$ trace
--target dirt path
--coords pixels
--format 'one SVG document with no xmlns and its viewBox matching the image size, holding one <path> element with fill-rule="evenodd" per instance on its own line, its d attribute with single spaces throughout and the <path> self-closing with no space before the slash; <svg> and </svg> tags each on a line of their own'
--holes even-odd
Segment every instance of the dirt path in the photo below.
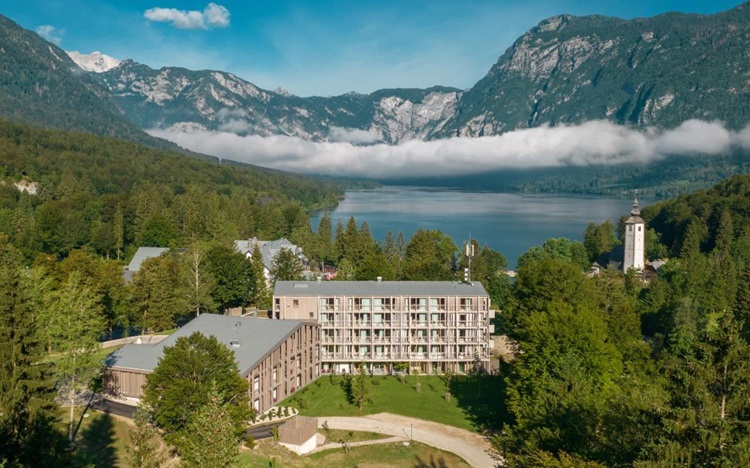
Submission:
<svg viewBox="0 0 750 468">
<path fill-rule="evenodd" d="M 391 438 L 369 440 L 365 441 L 353 442 L 348 443 L 349 447 L 353 447 L 378 444 L 394 443 L 407 441 L 407 439 L 403 437 L 389 437 Z M 327 450 L 344 448 L 342 443 L 336 442 L 330 442 L 319 446 L 314 449 L 309 453 L 314 453 Z"/>
<path fill-rule="evenodd" d="M 475 467 L 496 467 L 501 461 L 491 455 L 491 444 L 482 436 L 465 430 L 429 421 L 386 413 L 380 413 L 361 417 L 318 417 L 319 428 L 327 421 L 329 428 L 357 431 L 370 431 L 415 440 L 422 443 L 451 452 L 463 458 L 466 462 Z"/>
</svg>

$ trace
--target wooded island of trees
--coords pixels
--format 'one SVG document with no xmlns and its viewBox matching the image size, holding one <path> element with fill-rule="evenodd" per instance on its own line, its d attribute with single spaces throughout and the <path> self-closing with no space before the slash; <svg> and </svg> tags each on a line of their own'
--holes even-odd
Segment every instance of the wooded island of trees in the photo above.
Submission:
<svg viewBox="0 0 750 468">
<path fill-rule="evenodd" d="M 101 381 L 102 361 L 94 354 L 100 340 L 125 332 L 164 331 L 197 314 L 250 305 L 268 307 L 271 295 L 257 254 L 250 260 L 234 250 L 232 240 L 254 237 L 269 239 L 287 237 L 302 248 L 314 265 L 335 265 L 342 280 L 461 280 L 466 261 L 451 238 L 438 231 L 419 230 L 409 239 L 391 232 L 382 242 L 373 239 L 367 224 L 353 220 L 333 226 L 327 215 L 313 231 L 306 210 L 336 202 L 346 185 L 251 168 L 227 167 L 89 135 L 42 130 L 0 121 L 0 349 L 0 465 L 57 466 L 66 464 L 76 435 L 73 417 L 61 432 L 57 404 L 71 405 Z M 711 189 L 644 208 L 649 257 L 670 259 L 648 283 L 635 274 L 604 270 L 597 276 L 587 275 L 590 263 L 619 242 L 618 223 L 590 224 L 581 242 L 554 238 L 522 255 L 514 283 L 503 273 L 508 264 L 502 255 L 476 243 L 471 279 L 482 282 L 499 311 L 497 325 L 517 346 L 516 358 L 500 365 L 501 382 L 493 397 L 505 402 L 506 416 L 494 425 L 493 441 L 509 466 L 750 466 L 750 176 L 736 176 Z M 155 412 L 153 395 L 151 412 L 136 418 L 138 431 L 131 440 L 147 441 L 152 424 L 169 433 L 189 464 L 209 463 L 207 455 L 182 436 L 209 427 L 230 441 L 238 442 L 237 432 L 215 415 L 229 412 L 221 378 L 207 375 L 200 404 L 187 420 L 173 420 L 174 411 Z M 123 280 L 123 265 L 139 245 L 171 246 L 170 254 L 145 261 L 130 283 Z M 300 269 L 294 258 L 281 257 L 271 273 L 278 279 L 297 278 Z M 144 450 L 133 441 L 132 459 L 144 459 Z M 207 351 L 222 354 L 214 345 L 196 338 Z M 18 190 L 19 184 L 35 187 L 36 193 Z"/>
</svg>

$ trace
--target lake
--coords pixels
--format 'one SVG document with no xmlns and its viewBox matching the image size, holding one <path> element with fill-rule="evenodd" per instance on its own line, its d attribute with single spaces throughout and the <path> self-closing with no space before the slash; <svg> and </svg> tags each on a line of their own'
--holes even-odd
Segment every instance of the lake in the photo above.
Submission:
<svg viewBox="0 0 750 468">
<path fill-rule="evenodd" d="M 359 224 L 367 222 L 374 237 L 382 241 L 389 230 L 396 236 L 402 230 L 407 241 L 415 231 L 421 228 L 440 231 L 451 236 L 459 247 L 471 237 L 480 243 L 500 252 L 507 258 L 511 269 L 515 268 L 517 258 L 531 247 L 542 244 L 550 237 L 565 237 L 572 240 L 582 240 L 583 232 L 589 222 L 600 223 L 608 219 L 616 223 L 620 217 L 629 214 L 632 200 L 592 196 L 474 192 L 420 187 L 387 186 L 373 190 L 350 191 L 335 209 L 330 209 L 334 230 L 339 219 L 345 223 L 352 215 Z M 315 231 L 324 212 L 314 212 L 312 216 L 312 226 Z"/>
</svg>

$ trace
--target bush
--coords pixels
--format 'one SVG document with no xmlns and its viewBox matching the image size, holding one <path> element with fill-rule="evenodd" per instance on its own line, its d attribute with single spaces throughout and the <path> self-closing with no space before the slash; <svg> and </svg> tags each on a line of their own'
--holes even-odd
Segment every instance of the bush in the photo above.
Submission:
<svg viewBox="0 0 750 468">
<path fill-rule="evenodd" d="M 246 448 L 253 450 L 256 446 L 256 442 L 253 436 L 247 436 L 245 439 L 244 444 Z"/>
<path fill-rule="evenodd" d="M 304 398 L 299 398 L 299 408 L 302 409 L 306 409 L 309 407 L 309 403 L 307 399 L 307 398 L 302 397 Z"/>
<path fill-rule="evenodd" d="M 381 383 L 380 379 L 376 378 L 372 378 L 371 382 L 373 386 L 374 385 L 380 385 Z"/>
</svg>

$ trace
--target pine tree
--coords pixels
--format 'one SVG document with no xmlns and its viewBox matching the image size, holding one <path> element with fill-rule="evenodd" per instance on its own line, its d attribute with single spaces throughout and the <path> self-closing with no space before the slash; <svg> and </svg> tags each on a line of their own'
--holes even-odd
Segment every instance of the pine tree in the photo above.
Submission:
<svg viewBox="0 0 750 468">
<path fill-rule="evenodd" d="M 335 255 L 332 237 L 332 225 L 330 213 L 326 212 L 320 220 L 317 231 L 317 239 L 318 247 L 321 263 L 331 262 L 331 261 L 335 260 Z"/>
<path fill-rule="evenodd" d="M 268 284 L 268 280 L 266 276 L 266 269 L 263 260 L 262 254 L 259 247 L 255 245 L 252 255 L 251 260 L 253 276 L 254 280 L 253 297 L 256 307 L 260 309 L 268 309 L 271 305 L 272 293 Z"/>
<path fill-rule="evenodd" d="M 124 218 L 122 206 L 118 204 L 114 215 L 112 223 L 112 227 L 114 235 L 114 245 L 116 252 L 116 259 L 119 261 L 121 257 L 124 246 Z"/>
<path fill-rule="evenodd" d="M 303 267 L 302 263 L 297 254 L 290 249 L 282 248 L 278 253 L 274 259 L 273 265 L 271 273 L 274 282 L 277 281 L 289 281 L 302 279 Z"/>
<path fill-rule="evenodd" d="M 239 455 L 239 440 L 233 422 L 230 418 L 228 404 L 224 402 L 213 381 L 208 397 L 208 401 L 198 410 L 190 424 L 187 439 L 181 452 L 184 465 L 191 467 L 227 467 L 235 464 Z"/>
<path fill-rule="evenodd" d="M 125 446 L 126 454 L 126 462 L 133 468 L 158 468 L 165 464 L 167 457 L 162 448 L 160 438 L 150 419 L 148 411 L 140 405 L 133 416 L 134 426 L 128 432 L 129 444 Z"/>
<path fill-rule="evenodd" d="M 45 447 L 33 446 L 34 433 L 38 428 L 36 421 L 50 416 L 53 389 L 44 372 L 46 366 L 42 365 L 43 347 L 37 332 L 38 321 L 33 307 L 28 276 L 21 266 L 22 254 L 6 242 L 4 236 L 0 235 L 0 460 L 7 460 L 12 465 L 33 465 L 32 459 L 40 460 L 47 449 L 53 446 L 50 439 Z"/>
<path fill-rule="evenodd" d="M 358 366 L 358 373 L 352 384 L 352 398 L 353 402 L 358 408 L 361 411 L 365 402 L 366 402 L 368 397 L 367 378 L 364 363 L 360 362 Z"/>
</svg>

